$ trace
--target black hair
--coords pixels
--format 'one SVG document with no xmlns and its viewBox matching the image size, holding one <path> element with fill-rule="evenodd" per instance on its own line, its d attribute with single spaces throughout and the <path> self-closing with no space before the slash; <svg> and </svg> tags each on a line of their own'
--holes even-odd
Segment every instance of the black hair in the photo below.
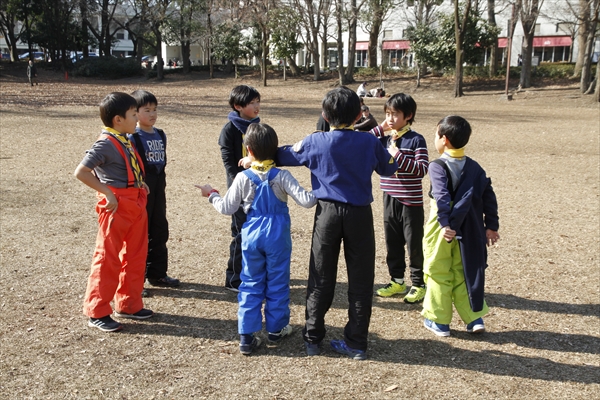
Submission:
<svg viewBox="0 0 600 400">
<path fill-rule="evenodd" d="M 232 89 L 229 99 L 229 103 L 231 107 L 234 111 L 238 111 L 235 108 L 236 105 L 243 107 L 247 106 L 251 102 L 256 99 L 260 100 L 260 93 L 254 88 L 250 86 L 246 85 L 238 85 Z"/>
<path fill-rule="evenodd" d="M 248 128 L 244 140 L 244 144 L 252 151 L 254 158 L 258 161 L 270 160 L 274 159 L 278 148 L 278 138 L 276 133 L 273 128 L 266 124 L 262 123 L 251 123 Z"/>
<path fill-rule="evenodd" d="M 361 108 L 362 111 L 369 111 L 370 109 L 368 106 L 364 105 L 362 105 Z"/>
<path fill-rule="evenodd" d="M 120 116 L 126 119 L 126 113 L 131 109 L 137 109 L 137 102 L 131 95 L 121 92 L 112 92 L 105 97 L 100 103 L 99 107 L 100 111 L 100 116 L 105 126 L 113 128 L 113 120 L 115 116 Z"/>
<path fill-rule="evenodd" d="M 391 96 L 387 101 L 384 106 L 384 112 L 387 112 L 389 110 L 401 111 L 405 117 L 411 114 L 411 118 L 407 121 L 412 124 L 414 121 L 417 109 L 417 105 L 414 99 L 410 95 L 402 93 L 398 93 Z"/>
<path fill-rule="evenodd" d="M 457 149 L 463 148 L 468 142 L 472 131 L 469 123 L 463 118 L 459 116 L 447 116 L 438 122 L 438 136 L 441 137 L 445 136 L 452 146 Z"/>
<path fill-rule="evenodd" d="M 132 91 L 131 96 L 134 97 L 137 103 L 137 107 L 139 110 L 139 108 L 144 106 L 150 104 L 158 105 L 158 102 L 155 96 L 151 93 L 145 90 L 137 90 L 133 92 Z"/>
<path fill-rule="evenodd" d="M 332 90 L 327 93 L 322 103 L 322 105 L 324 116 L 331 126 L 336 127 L 349 126 L 354 124 L 361 111 L 361 104 L 358 95 L 352 90 L 344 86 Z"/>
</svg>

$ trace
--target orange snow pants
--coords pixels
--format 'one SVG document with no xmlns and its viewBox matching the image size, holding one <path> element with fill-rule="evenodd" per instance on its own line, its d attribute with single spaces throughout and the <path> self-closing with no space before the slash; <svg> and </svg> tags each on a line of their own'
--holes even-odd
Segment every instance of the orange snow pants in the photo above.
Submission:
<svg viewBox="0 0 600 400">
<path fill-rule="evenodd" d="M 143 309 L 142 292 L 145 278 L 146 260 L 148 244 L 148 226 L 146 209 L 147 195 L 145 189 L 133 188 L 122 189 L 110 187 L 118 201 L 117 210 L 113 213 L 102 208 L 106 203 L 106 197 L 99 193 L 96 208 L 98 216 L 99 228 L 84 302 L 83 313 L 87 316 L 93 318 L 100 318 L 110 315 L 113 311 L 110 304 L 114 297 L 116 311 L 131 314 L 135 313 Z"/>
</svg>

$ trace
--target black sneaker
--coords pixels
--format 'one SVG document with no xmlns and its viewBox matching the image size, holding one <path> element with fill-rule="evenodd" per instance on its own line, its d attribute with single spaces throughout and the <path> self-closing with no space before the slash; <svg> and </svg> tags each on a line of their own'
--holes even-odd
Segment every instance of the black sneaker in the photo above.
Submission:
<svg viewBox="0 0 600 400">
<path fill-rule="evenodd" d="M 239 344 L 241 354 L 246 355 L 250 355 L 256 349 L 261 346 L 261 339 L 253 335 L 245 334 L 241 334 L 240 337 L 240 346 Z"/>
<path fill-rule="evenodd" d="M 276 343 L 280 342 L 283 338 L 288 336 L 291 335 L 291 334 L 293 330 L 292 326 L 288 324 L 278 332 L 273 333 L 271 332 L 268 333 L 268 341 L 272 343 Z"/>
<path fill-rule="evenodd" d="M 226 289 L 235 293 L 239 293 L 239 288 L 237 287 L 226 285 L 225 286 Z"/>
<path fill-rule="evenodd" d="M 126 318 L 131 319 L 142 320 L 147 319 L 153 316 L 154 314 L 152 310 L 142 308 L 141 310 L 133 314 L 129 314 L 120 312 L 114 312 L 114 315 L 119 318 Z"/>
<path fill-rule="evenodd" d="M 110 316 L 106 316 L 101 318 L 90 318 L 88 322 L 88 326 L 97 328 L 105 332 L 111 332 L 120 331 L 123 327 L 121 323 L 114 321 Z"/>
<path fill-rule="evenodd" d="M 177 287 L 180 285 L 180 281 L 178 279 L 172 278 L 168 276 L 165 276 L 165 277 L 157 279 L 148 279 L 148 282 L 153 286 L 173 287 Z"/>
</svg>

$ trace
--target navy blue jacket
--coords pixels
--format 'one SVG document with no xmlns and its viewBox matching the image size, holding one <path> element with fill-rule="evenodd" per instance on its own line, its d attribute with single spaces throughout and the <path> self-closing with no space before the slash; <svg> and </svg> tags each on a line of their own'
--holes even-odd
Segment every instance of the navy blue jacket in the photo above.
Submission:
<svg viewBox="0 0 600 400">
<path fill-rule="evenodd" d="M 487 265 L 487 250 L 486 229 L 497 231 L 499 227 L 497 200 L 491 184 L 491 179 L 487 177 L 485 172 L 477 162 L 467 157 L 459 182 L 452 199 L 447 187 L 448 178 L 443 167 L 433 162 L 429 164 L 429 172 L 433 190 L 433 195 L 438 207 L 438 220 L 441 226 L 448 226 L 456 232 L 459 242 L 466 284 L 472 310 L 476 312 L 482 310 L 484 297 L 485 275 L 485 269 Z"/>
</svg>

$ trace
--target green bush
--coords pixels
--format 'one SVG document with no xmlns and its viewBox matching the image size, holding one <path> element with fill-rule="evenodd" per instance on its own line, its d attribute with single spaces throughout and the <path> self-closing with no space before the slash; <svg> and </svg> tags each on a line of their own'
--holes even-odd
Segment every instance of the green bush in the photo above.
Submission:
<svg viewBox="0 0 600 400">
<path fill-rule="evenodd" d="M 141 67 L 135 58 L 118 58 L 110 56 L 105 57 L 94 57 L 84 58 L 76 62 L 73 67 L 72 73 L 74 76 L 103 78 L 108 79 L 115 79 L 134 76 L 141 74 Z"/>
<path fill-rule="evenodd" d="M 572 76 L 574 72 L 574 68 L 575 64 L 569 63 L 543 63 L 536 67 L 532 67 L 532 76 L 542 78 L 567 78 Z"/>
</svg>

